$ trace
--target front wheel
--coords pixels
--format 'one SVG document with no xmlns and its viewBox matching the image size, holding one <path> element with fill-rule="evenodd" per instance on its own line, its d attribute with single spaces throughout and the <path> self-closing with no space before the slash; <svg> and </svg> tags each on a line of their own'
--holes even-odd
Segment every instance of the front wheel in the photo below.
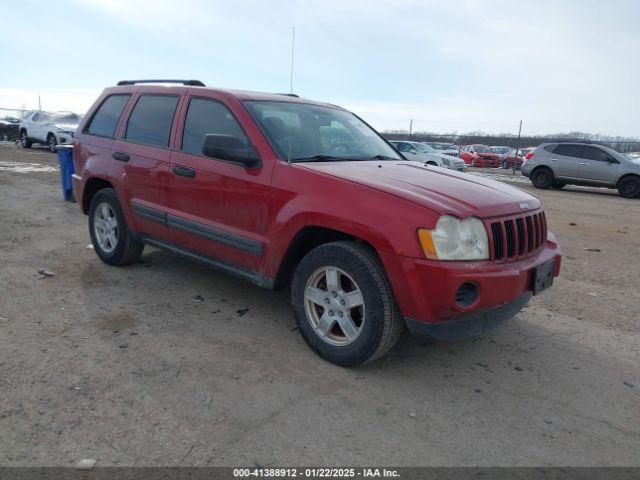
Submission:
<svg viewBox="0 0 640 480">
<path fill-rule="evenodd" d="M 50 133 L 47 138 L 47 144 L 50 151 L 50 152 L 55 153 L 56 151 L 57 142 L 56 138 L 54 134 Z"/>
<path fill-rule="evenodd" d="M 31 148 L 32 144 L 28 137 L 26 130 L 23 130 L 20 134 L 20 144 L 22 148 Z"/>
<path fill-rule="evenodd" d="M 127 226 L 126 221 L 115 192 L 111 187 L 100 190 L 92 199 L 89 209 L 89 227 L 91 239 L 96 253 L 104 263 L 117 266 L 130 264 L 138 260 L 144 250 L 144 244 L 133 237 Z"/>
<path fill-rule="evenodd" d="M 382 265 L 373 251 L 369 248 L 354 242 L 339 241 L 322 245 L 309 252 L 297 266 L 292 283 L 292 301 L 296 322 L 304 339 L 317 354 L 329 362 L 342 366 L 353 366 L 373 361 L 386 353 L 396 342 L 402 332 L 403 320 Z"/>
<path fill-rule="evenodd" d="M 621 196 L 625 198 L 636 198 L 640 196 L 640 178 L 636 177 L 626 177 L 621 180 L 618 185 L 618 191 Z"/>
<path fill-rule="evenodd" d="M 541 189 L 548 189 L 552 187 L 554 179 L 553 174 L 550 169 L 546 168 L 539 168 L 532 173 L 531 178 L 534 187 Z"/>
</svg>

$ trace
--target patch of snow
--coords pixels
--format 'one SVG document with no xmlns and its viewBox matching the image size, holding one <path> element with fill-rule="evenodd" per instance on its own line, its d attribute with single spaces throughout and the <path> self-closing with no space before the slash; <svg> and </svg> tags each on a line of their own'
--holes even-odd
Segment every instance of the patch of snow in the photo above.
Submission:
<svg viewBox="0 0 640 480">
<path fill-rule="evenodd" d="M 15 173 L 21 173 L 44 172 L 58 172 L 58 169 L 53 167 L 36 163 L 18 162 L 0 161 L 0 171 L 7 171 Z"/>
</svg>

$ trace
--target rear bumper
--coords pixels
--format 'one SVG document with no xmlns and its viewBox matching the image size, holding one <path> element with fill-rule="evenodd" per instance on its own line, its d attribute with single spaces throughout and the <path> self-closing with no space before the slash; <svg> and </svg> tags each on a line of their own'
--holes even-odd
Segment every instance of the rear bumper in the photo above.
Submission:
<svg viewBox="0 0 640 480">
<path fill-rule="evenodd" d="M 83 192 L 83 180 L 79 175 L 74 173 L 72 176 L 72 186 L 75 199 L 82 209 L 83 207 L 83 200 L 82 196 Z"/>
<path fill-rule="evenodd" d="M 530 291 L 522 295 L 513 301 L 492 309 L 465 314 L 459 316 L 453 320 L 443 322 L 431 323 L 423 322 L 415 320 L 409 318 L 405 318 L 405 322 L 411 334 L 415 336 L 433 338 L 443 341 L 455 341 L 478 336 L 492 329 L 513 318 L 528 302 L 532 295 Z"/>
<path fill-rule="evenodd" d="M 450 328 L 443 324 L 454 325 L 450 322 L 472 322 L 481 325 L 463 327 L 473 332 L 481 331 L 494 323 L 486 319 L 486 315 L 508 318 L 514 316 L 531 297 L 534 268 L 548 262 L 553 262 L 553 276 L 558 277 L 562 258 L 554 237 L 550 234 L 544 248 L 535 255 L 515 261 L 490 261 L 456 262 L 437 261 L 408 257 L 400 257 L 404 278 L 404 289 L 397 288 L 395 293 L 404 316 L 411 331 L 428 330 L 438 332 Z M 456 299 L 456 294 L 461 286 L 469 283 L 477 287 L 477 297 L 471 304 L 461 305 Z M 416 324 L 425 324 L 422 329 Z M 457 331 L 464 328 L 456 326 Z"/>
</svg>

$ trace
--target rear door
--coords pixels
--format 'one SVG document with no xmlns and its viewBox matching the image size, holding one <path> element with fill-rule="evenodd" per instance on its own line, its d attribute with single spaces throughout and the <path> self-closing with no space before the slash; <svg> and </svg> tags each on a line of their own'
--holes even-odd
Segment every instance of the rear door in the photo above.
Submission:
<svg viewBox="0 0 640 480">
<path fill-rule="evenodd" d="M 122 127 L 112 147 L 111 153 L 110 176 L 116 178 L 120 201 L 129 217 L 131 229 L 153 239 L 167 241 L 171 238 L 166 223 L 169 179 L 170 173 L 170 141 L 175 115 L 181 98 L 179 89 L 172 89 L 171 95 L 160 89 L 146 89 L 134 97 L 127 122 Z"/>
<path fill-rule="evenodd" d="M 615 185 L 619 175 L 620 163 L 608 153 L 604 150 L 595 146 L 583 146 L 583 158 L 579 165 L 578 174 L 579 178 L 595 182 L 600 182 L 609 185 Z"/>
<path fill-rule="evenodd" d="M 202 149 L 205 134 L 233 135 L 247 146 L 256 145 L 238 119 L 242 115 L 247 123 L 248 115 L 240 106 L 226 101 L 215 93 L 195 90 L 195 94 L 186 99 L 175 141 L 176 147 L 171 158 L 168 219 L 173 243 L 207 256 L 227 262 L 234 266 L 255 271 L 260 269 L 263 251 L 266 246 L 266 232 L 268 224 L 269 187 L 273 162 L 264 162 L 252 168 L 220 159 L 203 156 Z"/>
<path fill-rule="evenodd" d="M 559 178 L 577 178 L 579 165 L 583 160 L 583 150 L 581 145 L 573 144 L 559 144 L 549 156 L 550 160 L 550 166 L 554 172 L 554 175 Z"/>
</svg>

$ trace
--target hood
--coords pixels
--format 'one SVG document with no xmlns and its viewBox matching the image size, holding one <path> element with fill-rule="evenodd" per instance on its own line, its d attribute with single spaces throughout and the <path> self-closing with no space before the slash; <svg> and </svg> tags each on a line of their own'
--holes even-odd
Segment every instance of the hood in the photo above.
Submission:
<svg viewBox="0 0 640 480">
<path fill-rule="evenodd" d="M 490 159 L 498 158 L 498 155 L 494 153 L 482 153 L 476 152 L 477 155 L 483 158 L 492 158 Z"/>
<path fill-rule="evenodd" d="M 55 123 L 54 126 L 55 127 L 65 131 L 75 131 L 79 125 L 77 124 L 59 123 Z"/>
<path fill-rule="evenodd" d="M 526 210 L 532 211 L 542 206 L 539 199 L 517 188 L 483 177 L 430 166 L 425 166 L 410 162 L 384 161 L 347 161 L 340 162 L 296 163 L 297 166 L 347 180 L 391 194 L 425 207 L 439 214 L 450 214 L 463 218 L 473 215 L 484 218 L 522 213 Z"/>
</svg>

